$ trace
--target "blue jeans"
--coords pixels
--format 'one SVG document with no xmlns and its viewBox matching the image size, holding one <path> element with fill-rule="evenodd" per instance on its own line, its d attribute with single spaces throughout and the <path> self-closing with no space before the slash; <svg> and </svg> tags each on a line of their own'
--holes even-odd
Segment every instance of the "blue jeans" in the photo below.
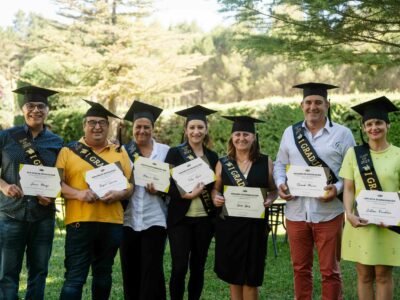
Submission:
<svg viewBox="0 0 400 300">
<path fill-rule="evenodd" d="M 54 218 L 48 218 L 38 221 L 32 222 L 18 221 L 0 213 L 0 299 L 5 300 L 11 300 L 18 299 L 19 279 L 23 261 L 24 254 L 26 251 L 26 263 L 28 272 L 27 289 L 25 299 L 30 299 L 39 300 L 44 298 L 45 283 L 48 272 L 48 264 L 52 249 L 52 244 L 54 236 L 54 228 L 55 222 Z"/>
<path fill-rule="evenodd" d="M 108 299 L 110 294 L 112 282 L 112 268 L 115 256 L 122 240 L 122 224 L 117 224 L 97 222 L 84 222 L 80 223 L 75 223 L 67 225 L 66 232 L 65 255 L 65 280 L 61 291 L 60 300 L 80 300 L 82 296 L 82 288 L 86 281 L 91 266 L 92 272 L 92 299 L 99 300 Z"/>
</svg>

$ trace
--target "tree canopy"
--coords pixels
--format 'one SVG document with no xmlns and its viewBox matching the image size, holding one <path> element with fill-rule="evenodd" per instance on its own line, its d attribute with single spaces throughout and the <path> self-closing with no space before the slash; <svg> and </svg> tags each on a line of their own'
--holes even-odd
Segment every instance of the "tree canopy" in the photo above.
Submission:
<svg viewBox="0 0 400 300">
<path fill-rule="evenodd" d="M 223 6 L 223 10 L 233 13 L 238 23 L 241 23 L 246 30 L 237 35 L 241 48 L 253 50 L 259 53 L 278 53 L 283 54 L 292 59 L 305 60 L 314 64 L 341 64 L 346 63 L 383 67 L 400 64 L 400 4 L 399 0 L 384 0 L 380 1 L 368 0 L 331 0 L 327 1 L 323 0 L 218 0 Z"/>
</svg>

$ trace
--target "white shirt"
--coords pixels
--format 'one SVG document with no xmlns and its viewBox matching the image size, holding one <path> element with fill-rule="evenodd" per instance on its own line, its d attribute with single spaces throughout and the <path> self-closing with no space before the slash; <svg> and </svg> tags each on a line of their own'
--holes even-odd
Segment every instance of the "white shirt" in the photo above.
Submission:
<svg viewBox="0 0 400 300">
<path fill-rule="evenodd" d="M 135 190 L 129 201 L 126 211 L 124 213 L 124 226 L 128 226 L 137 231 L 142 231 L 154 226 L 161 226 L 166 228 L 166 224 L 167 206 L 164 200 L 160 196 L 147 193 L 144 187 L 135 185 Z M 153 139 L 152 141 L 153 145 L 153 149 L 149 158 L 154 160 L 165 161 L 166 156 L 169 149 L 167 145 L 158 143 Z"/>
<path fill-rule="evenodd" d="M 333 127 L 329 127 L 329 122 L 327 121 L 324 127 L 313 136 L 306 126 L 304 120 L 302 126 L 304 129 L 304 133 L 312 147 L 318 155 L 329 167 L 334 173 L 339 180 L 335 185 L 339 195 L 343 190 L 343 182 L 338 175 L 345 154 L 349 148 L 355 146 L 355 141 L 350 129 L 333 122 Z M 296 197 L 292 200 L 286 202 L 285 216 L 292 221 L 303 221 L 317 223 L 331 220 L 344 211 L 342 203 L 338 198 L 328 202 L 322 202 L 316 198 L 306 197 Z M 274 165 L 274 179 L 277 187 L 286 182 L 286 165 L 308 166 L 304 159 L 296 146 L 293 134 L 292 125 L 285 129 Z"/>
</svg>

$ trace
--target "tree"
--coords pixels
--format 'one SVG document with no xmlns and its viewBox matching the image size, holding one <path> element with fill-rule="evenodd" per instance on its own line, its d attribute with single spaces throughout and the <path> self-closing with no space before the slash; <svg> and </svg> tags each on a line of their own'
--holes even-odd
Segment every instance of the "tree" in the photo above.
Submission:
<svg viewBox="0 0 400 300">
<path fill-rule="evenodd" d="M 277 53 L 284 54 L 291 59 L 305 60 L 314 64 L 339 64 L 346 63 L 353 64 L 357 63 L 377 67 L 400 65 L 400 0 L 384 0 L 380 1 L 368 0 L 332 0 L 328 1 L 320 0 L 218 0 L 223 6 L 223 11 L 233 12 L 238 23 L 244 24 L 247 30 L 243 31 L 237 36 L 242 49 L 249 49 L 261 53 Z"/>
<path fill-rule="evenodd" d="M 124 108 L 134 98 L 143 98 L 153 103 L 157 103 L 170 98 L 179 98 L 181 94 L 174 91 L 175 87 L 195 78 L 191 74 L 194 69 L 209 58 L 196 54 L 184 55 L 179 53 L 180 49 L 187 39 L 165 30 L 156 24 L 146 25 L 143 20 L 151 11 L 151 1 L 145 0 L 128 1 L 56 0 L 60 8 L 59 14 L 70 21 L 64 23 L 53 21 L 39 30 L 35 32 L 35 44 L 27 43 L 25 47 L 38 49 L 36 56 L 24 66 L 21 74 L 23 78 L 30 82 L 33 78 L 68 95 L 76 101 L 77 97 L 91 97 L 106 105 L 114 111 Z"/>
</svg>

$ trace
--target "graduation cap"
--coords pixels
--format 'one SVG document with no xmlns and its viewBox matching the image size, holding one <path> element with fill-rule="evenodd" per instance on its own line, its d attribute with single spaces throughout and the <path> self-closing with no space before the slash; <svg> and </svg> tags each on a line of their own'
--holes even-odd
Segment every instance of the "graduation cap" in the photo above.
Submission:
<svg viewBox="0 0 400 300">
<path fill-rule="evenodd" d="M 338 86 L 323 83 L 319 83 L 309 82 L 310 83 L 299 84 L 292 87 L 295 88 L 303 89 L 303 99 L 311 95 L 317 95 L 321 96 L 325 99 L 327 99 L 328 91 L 330 89 L 338 88 Z M 333 125 L 331 119 L 331 110 L 330 105 L 328 109 L 328 114 L 329 126 L 332 127 Z"/>
<path fill-rule="evenodd" d="M 328 92 L 327 91 L 331 89 L 338 88 L 338 86 L 330 85 L 331 84 L 319 83 L 310 82 L 308 83 L 294 85 L 293 88 L 303 89 L 303 98 L 304 98 L 310 95 L 319 95 L 325 98 L 326 100 Z"/>
<path fill-rule="evenodd" d="M 236 131 L 243 131 L 252 133 L 256 133 L 255 127 L 255 123 L 265 123 L 264 121 L 248 116 L 223 116 L 223 118 L 225 118 L 229 120 L 234 122 L 232 126 L 232 133 Z"/>
<path fill-rule="evenodd" d="M 399 111 L 399 110 L 387 97 L 383 96 L 382 97 L 376 98 L 360 104 L 351 107 L 352 109 L 362 116 L 362 125 L 366 121 L 370 119 L 377 119 L 385 121 L 386 123 L 390 123 L 388 113 L 392 112 Z M 363 132 L 360 126 L 360 136 L 363 144 L 367 144 L 363 137 Z"/>
<path fill-rule="evenodd" d="M 27 103 L 28 102 L 40 102 L 44 103 L 48 106 L 48 100 L 47 98 L 59 92 L 56 91 L 47 89 L 31 85 L 27 85 L 14 90 L 13 92 L 18 94 L 23 95 L 23 104 Z"/>
<path fill-rule="evenodd" d="M 161 108 L 144 103 L 137 100 L 135 100 L 130 107 L 124 118 L 124 119 L 128 121 L 133 122 L 137 119 L 142 118 L 146 118 L 150 120 L 153 125 L 154 125 L 154 123 L 160 115 L 163 110 Z"/>
<path fill-rule="evenodd" d="M 352 109 L 362 116 L 362 123 L 370 119 L 378 119 L 383 120 L 387 123 L 391 123 L 388 116 L 388 113 L 398 111 L 400 110 L 385 96 L 379 97 L 360 104 L 351 107 Z"/>
<path fill-rule="evenodd" d="M 84 116 L 85 117 L 93 116 L 96 117 L 101 117 L 106 119 L 109 117 L 118 118 L 118 119 L 120 118 L 108 110 L 103 106 L 99 103 L 98 103 L 84 99 L 81 100 L 83 100 L 91 106 L 87 111 Z"/>
<path fill-rule="evenodd" d="M 176 114 L 181 116 L 186 117 L 186 125 L 189 121 L 194 120 L 201 120 L 207 123 L 206 116 L 207 116 L 216 112 L 218 112 L 217 111 L 209 109 L 200 105 L 195 105 L 195 106 L 182 110 L 175 112 Z"/>
</svg>

